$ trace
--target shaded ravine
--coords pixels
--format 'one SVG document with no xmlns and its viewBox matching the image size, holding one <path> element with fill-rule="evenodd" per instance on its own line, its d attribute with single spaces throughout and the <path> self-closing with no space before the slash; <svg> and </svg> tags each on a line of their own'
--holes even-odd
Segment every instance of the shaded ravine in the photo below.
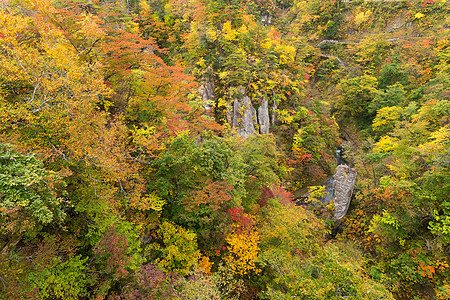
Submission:
<svg viewBox="0 0 450 300">
<path fill-rule="evenodd" d="M 335 180 L 334 175 L 327 180 L 323 183 L 322 182 L 321 186 L 325 186 L 325 190 L 324 191 L 325 193 L 323 197 L 317 199 L 323 203 L 324 203 L 328 202 L 332 200 L 334 196 L 334 184 Z M 344 150 L 340 148 L 335 151 L 335 157 L 337 161 L 337 165 L 348 165 L 342 155 L 344 151 Z"/>
<path fill-rule="evenodd" d="M 326 203 L 330 201 L 334 198 L 334 185 L 335 179 L 333 175 L 318 186 L 325 186 L 324 192 L 324 196 L 317 199 L 322 203 Z M 304 205 L 309 198 L 309 193 L 305 190 L 300 190 L 295 193 L 301 195 L 296 197 L 292 200 L 298 205 Z M 335 157 L 337 161 L 337 165 L 348 165 L 346 161 L 343 157 L 344 149 L 338 148 L 335 152 Z"/>
</svg>

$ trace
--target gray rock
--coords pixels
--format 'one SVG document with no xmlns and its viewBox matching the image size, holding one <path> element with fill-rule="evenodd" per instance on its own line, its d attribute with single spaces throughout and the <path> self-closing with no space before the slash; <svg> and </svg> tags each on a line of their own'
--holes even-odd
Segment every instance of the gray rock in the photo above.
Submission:
<svg viewBox="0 0 450 300">
<path fill-rule="evenodd" d="M 274 125 L 278 124 L 278 111 L 277 113 L 278 106 L 276 101 L 274 101 L 273 104 L 272 122 L 272 125 Z"/>
<path fill-rule="evenodd" d="M 245 95 L 242 100 L 234 99 L 233 110 L 233 116 L 232 127 L 237 129 L 238 134 L 246 138 L 251 135 L 255 134 L 254 120 L 256 120 L 256 111 L 253 106 L 249 97 Z"/>
<path fill-rule="evenodd" d="M 269 111 L 268 106 L 268 100 L 265 96 L 262 100 L 261 104 L 258 109 L 258 122 L 260 126 L 259 129 L 260 134 L 268 134 L 270 129 Z"/>
<path fill-rule="evenodd" d="M 334 203 L 335 207 L 334 212 L 334 219 L 339 220 L 345 216 L 350 205 L 354 187 L 356 181 L 357 173 L 355 170 L 346 165 L 339 165 L 336 170 L 334 177 L 334 192 L 335 196 Z"/>
<path fill-rule="evenodd" d="M 259 123 L 259 133 L 264 134 L 268 134 L 270 130 L 269 102 L 266 97 L 263 98 L 261 104 L 258 108 L 258 110 L 255 109 L 250 98 L 244 94 L 244 89 L 241 93 L 245 95 L 241 99 L 235 98 L 232 103 L 228 101 L 227 119 L 233 128 L 236 128 L 238 134 L 246 138 L 255 134 L 255 125 Z"/>
<path fill-rule="evenodd" d="M 203 106 L 206 111 L 210 110 L 213 106 L 214 98 L 214 83 L 212 80 L 208 80 L 202 84 L 199 88 L 199 92 L 202 98 L 203 104 Z"/>
<path fill-rule="evenodd" d="M 252 104 L 250 98 L 247 99 L 249 100 L 248 104 L 251 111 L 252 117 L 252 122 L 251 122 L 253 127 L 253 131 L 255 131 L 254 125 L 257 124 L 257 112 L 253 105 Z"/>
<path fill-rule="evenodd" d="M 231 124 L 233 128 L 239 128 L 240 124 L 241 116 L 240 110 L 241 112 L 241 101 L 238 99 L 234 99 L 233 105 L 233 109 L 231 113 L 232 117 L 232 124 Z"/>
</svg>

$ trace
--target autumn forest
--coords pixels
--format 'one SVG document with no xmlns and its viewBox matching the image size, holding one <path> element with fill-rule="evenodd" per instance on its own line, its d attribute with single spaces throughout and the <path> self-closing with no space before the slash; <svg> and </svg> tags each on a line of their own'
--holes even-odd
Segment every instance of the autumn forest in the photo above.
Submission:
<svg viewBox="0 0 450 300">
<path fill-rule="evenodd" d="M 149 299 L 450 299 L 450 5 L 444 0 L 0 0 L 0 299 L 105 299 L 118 300 Z"/>
</svg>

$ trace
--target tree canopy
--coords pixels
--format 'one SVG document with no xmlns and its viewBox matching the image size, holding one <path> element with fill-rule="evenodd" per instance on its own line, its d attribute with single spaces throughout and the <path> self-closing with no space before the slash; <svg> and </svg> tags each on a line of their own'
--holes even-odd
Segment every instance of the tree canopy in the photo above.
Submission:
<svg viewBox="0 0 450 300">
<path fill-rule="evenodd" d="M 1 299 L 336 299 L 450 299 L 450 169 L 450 53 L 449 8 L 447 0 L 376 1 L 144 0 L 5 0 L 0 3 L 0 293 Z M 356 170 L 358 177 L 348 214 L 341 220 L 333 218 L 334 202 L 318 201 L 340 162 Z"/>
</svg>

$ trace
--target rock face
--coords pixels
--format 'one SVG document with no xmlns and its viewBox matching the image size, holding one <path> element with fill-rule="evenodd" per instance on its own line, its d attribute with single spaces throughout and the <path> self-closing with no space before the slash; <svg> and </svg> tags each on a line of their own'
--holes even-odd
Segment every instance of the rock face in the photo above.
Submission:
<svg viewBox="0 0 450 300">
<path fill-rule="evenodd" d="M 346 214 L 350 204 L 353 191 L 356 180 L 357 174 L 355 170 L 346 165 L 339 165 L 336 170 L 334 177 L 334 192 L 335 196 L 334 203 L 335 207 L 334 212 L 334 219 L 338 220 L 344 217 Z"/>
<path fill-rule="evenodd" d="M 227 118 L 232 127 L 237 129 L 238 134 L 246 138 L 256 133 L 256 128 L 259 127 L 259 134 L 269 134 L 271 122 L 269 112 L 269 100 L 265 97 L 262 99 L 257 111 L 251 101 L 250 97 L 245 95 L 240 99 L 234 99 L 233 103 L 228 102 Z M 276 118 L 274 111 L 273 118 Z M 272 124 L 275 122 L 272 118 Z"/>
<path fill-rule="evenodd" d="M 270 126 L 273 125 L 278 124 L 277 115 L 277 109 L 278 109 L 276 101 L 273 101 L 273 106 L 269 108 L 269 100 L 266 96 L 262 97 L 261 102 L 258 106 L 254 105 L 251 98 L 246 93 L 245 88 L 239 89 L 240 96 L 227 99 L 227 104 L 226 117 L 228 124 L 230 124 L 232 128 L 235 128 L 238 134 L 246 138 L 252 135 L 255 135 L 257 128 L 260 134 L 266 134 L 270 133 Z M 205 79 L 198 89 L 203 101 L 203 106 L 206 112 L 213 108 L 214 98 L 214 82 L 210 79 Z"/>
<path fill-rule="evenodd" d="M 277 124 L 278 122 L 278 114 L 277 109 L 278 111 L 278 105 L 276 101 L 274 101 L 273 104 L 273 111 L 272 120 L 271 122 L 273 126 Z"/>
<path fill-rule="evenodd" d="M 256 111 L 253 106 L 248 96 L 243 96 L 242 100 L 236 99 L 234 100 L 233 109 L 233 119 L 232 126 L 237 129 L 238 134 L 246 138 L 251 135 L 255 134 L 254 119 L 256 122 Z"/>
<path fill-rule="evenodd" d="M 261 135 L 262 134 L 268 134 L 270 129 L 269 109 L 268 108 L 268 99 L 264 97 L 262 100 L 261 104 L 258 109 L 258 122 L 260 126 L 259 130 Z"/>
<path fill-rule="evenodd" d="M 211 80 L 206 80 L 199 88 L 199 92 L 202 98 L 204 110 L 208 111 L 213 107 L 214 97 L 214 82 Z"/>
</svg>

